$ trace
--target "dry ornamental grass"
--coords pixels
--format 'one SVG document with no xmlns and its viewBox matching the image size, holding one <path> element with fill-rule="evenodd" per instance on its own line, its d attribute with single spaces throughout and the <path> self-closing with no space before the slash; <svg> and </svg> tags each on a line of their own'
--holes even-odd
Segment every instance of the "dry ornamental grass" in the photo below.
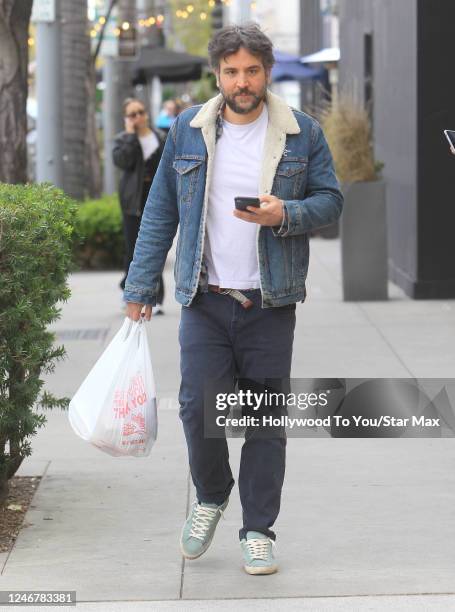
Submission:
<svg viewBox="0 0 455 612">
<path fill-rule="evenodd" d="M 342 94 L 337 102 L 328 105 L 320 112 L 320 122 L 329 145 L 333 158 L 337 177 L 343 183 L 378 180 L 371 139 L 371 127 L 368 112 L 350 96 Z"/>
</svg>

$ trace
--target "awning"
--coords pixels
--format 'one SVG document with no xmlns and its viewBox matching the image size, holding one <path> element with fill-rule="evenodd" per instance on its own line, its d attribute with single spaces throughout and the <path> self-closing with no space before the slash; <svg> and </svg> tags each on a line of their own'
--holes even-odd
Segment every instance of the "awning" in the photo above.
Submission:
<svg viewBox="0 0 455 612">
<path fill-rule="evenodd" d="M 301 57 L 300 60 L 303 63 L 329 63 L 338 62 L 340 59 L 340 49 L 336 47 L 326 48 L 314 53 Z"/>
<path fill-rule="evenodd" d="M 144 84 L 155 76 L 159 77 L 163 83 L 170 82 L 180 82 L 201 79 L 202 67 L 209 63 L 206 58 L 172 50 L 160 47 L 143 46 L 140 51 L 138 58 L 132 66 L 133 84 Z"/>
<path fill-rule="evenodd" d="M 316 80 L 322 78 L 325 70 L 319 68 L 317 69 L 303 64 L 298 56 L 274 50 L 275 63 L 272 69 L 272 82 Z"/>
</svg>

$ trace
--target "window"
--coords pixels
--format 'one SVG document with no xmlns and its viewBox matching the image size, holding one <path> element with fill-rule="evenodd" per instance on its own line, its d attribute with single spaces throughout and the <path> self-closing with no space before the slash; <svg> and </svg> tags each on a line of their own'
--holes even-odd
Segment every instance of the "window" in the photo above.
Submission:
<svg viewBox="0 0 455 612">
<path fill-rule="evenodd" d="M 369 114 L 371 122 L 373 125 L 374 109 L 374 60 L 373 37 L 373 33 L 366 33 L 364 36 L 364 99 L 365 107 Z"/>
</svg>

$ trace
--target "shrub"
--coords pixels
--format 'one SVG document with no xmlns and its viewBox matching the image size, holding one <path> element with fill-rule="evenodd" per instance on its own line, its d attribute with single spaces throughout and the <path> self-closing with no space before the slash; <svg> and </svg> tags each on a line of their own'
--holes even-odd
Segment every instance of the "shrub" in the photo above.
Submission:
<svg viewBox="0 0 455 612">
<path fill-rule="evenodd" d="M 75 259 L 78 266 L 85 269 L 109 269 L 122 268 L 123 262 L 124 243 L 122 229 L 122 215 L 117 196 L 105 196 L 97 200 L 88 200 L 78 205 L 76 220 L 76 238 L 74 246 Z"/>
<path fill-rule="evenodd" d="M 190 93 L 191 97 L 195 104 L 203 103 L 218 93 L 216 85 L 216 77 L 211 71 L 205 74 L 197 81 L 192 82 L 190 86 Z"/>
<path fill-rule="evenodd" d="M 49 185 L 14 185 L 0 184 L 0 503 L 5 500 L 8 492 L 8 481 L 15 473 L 25 457 L 31 454 L 30 438 L 46 421 L 45 415 L 36 413 L 36 408 L 66 407 L 68 398 L 58 399 L 46 391 L 39 395 L 44 383 L 40 374 L 53 372 L 56 361 L 64 357 L 66 349 L 54 346 L 55 335 L 46 329 L 48 325 L 59 318 L 60 312 L 57 303 L 68 299 L 70 292 L 65 280 L 72 267 L 72 235 L 76 205 L 59 190 Z"/>
</svg>

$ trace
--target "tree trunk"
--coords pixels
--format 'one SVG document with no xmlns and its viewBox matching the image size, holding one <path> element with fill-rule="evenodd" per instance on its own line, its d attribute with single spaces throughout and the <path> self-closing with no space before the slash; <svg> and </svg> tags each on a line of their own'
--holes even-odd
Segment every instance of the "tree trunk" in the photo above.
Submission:
<svg viewBox="0 0 455 612">
<path fill-rule="evenodd" d="M 4 473 L 0 472 L 0 510 L 5 503 L 7 499 L 9 491 L 9 482 Z"/>
<path fill-rule="evenodd" d="M 10 183 L 27 183 L 27 164 L 26 141 L 27 125 L 26 104 L 28 89 L 27 75 L 28 65 L 28 30 L 32 4 L 32 0 L 0 0 L 0 181 Z"/>
<path fill-rule="evenodd" d="M 86 161 L 85 146 L 87 115 L 87 101 L 86 76 L 89 70 L 90 54 L 90 41 L 87 31 L 88 26 L 87 15 L 87 0 L 61 0 L 62 30 L 62 60 L 63 82 L 63 135 L 64 167 L 64 191 L 72 197 L 79 200 L 84 198 L 86 188 L 85 165 Z"/>
<path fill-rule="evenodd" d="M 21 465 L 24 459 L 24 455 L 21 454 L 20 449 L 20 445 L 16 442 L 10 439 L 10 454 L 7 466 L 7 479 L 10 480 L 14 476 Z"/>
</svg>

